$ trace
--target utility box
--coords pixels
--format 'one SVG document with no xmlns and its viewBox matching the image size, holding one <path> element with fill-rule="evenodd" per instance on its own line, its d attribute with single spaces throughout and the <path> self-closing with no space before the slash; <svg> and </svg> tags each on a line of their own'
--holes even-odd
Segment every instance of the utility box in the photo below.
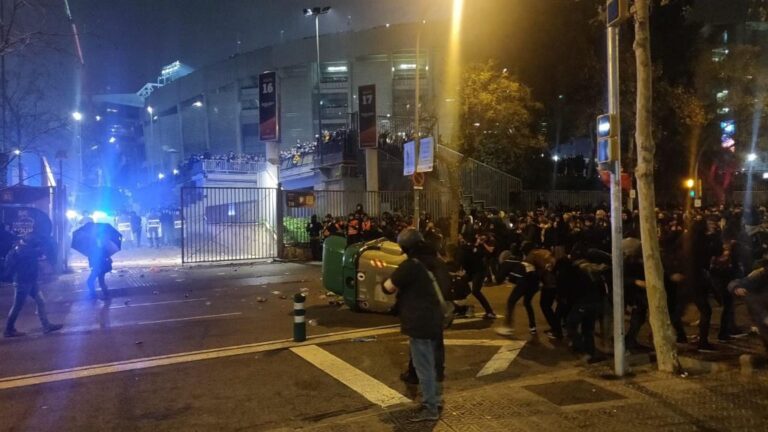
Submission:
<svg viewBox="0 0 768 432">
<path fill-rule="evenodd" d="M 340 252 L 342 245 L 346 246 L 346 238 L 330 236 L 324 243 L 323 264 L 323 281 L 325 289 L 342 296 L 345 302 L 351 309 L 356 311 L 389 312 L 395 304 L 395 295 L 385 295 L 382 289 L 382 284 L 391 274 L 406 258 L 398 245 L 383 238 L 363 243 L 354 244 L 347 247 Z"/>
</svg>

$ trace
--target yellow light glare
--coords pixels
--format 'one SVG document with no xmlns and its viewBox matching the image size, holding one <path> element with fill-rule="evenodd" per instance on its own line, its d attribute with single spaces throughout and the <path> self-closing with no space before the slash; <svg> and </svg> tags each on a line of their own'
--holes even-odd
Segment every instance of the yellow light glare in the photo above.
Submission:
<svg viewBox="0 0 768 432">
<path fill-rule="evenodd" d="M 695 184 L 695 181 L 692 179 L 687 179 L 684 183 L 687 188 L 690 189 L 694 188 Z"/>
</svg>

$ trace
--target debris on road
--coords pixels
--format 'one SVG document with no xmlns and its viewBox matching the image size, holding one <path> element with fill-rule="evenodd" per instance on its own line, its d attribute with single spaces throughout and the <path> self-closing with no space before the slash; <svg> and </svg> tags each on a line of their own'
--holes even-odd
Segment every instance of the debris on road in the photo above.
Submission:
<svg viewBox="0 0 768 432">
<path fill-rule="evenodd" d="M 136 340 L 135 345 L 142 345 L 143 343 L 143 341 L 137 341 Z"/>
<path fill-rule="evenodd" d="M 305 287 L 301 287 L 303 288 L 300 288 L 300 292 L 302 293 L 306 293 L 310 291 L 310 289 Z"/>
<path fill-rule="evenodd" d="M 367 336 L 363 337 L 360 337 L 351 339 L 351 342 L 370 342 L 377 341 L 377 337 L 375 336 Z"/>
<path fill-rule="evenodd" d="M 263 297 L 257 297 L 256 301 L 260 303 L 268 302 L 267 301 L 267 299 Z"/>
<path fill-rule="evenodd" d="M 318 326 L 318 322 L 317 319 L 311 319 L 307 321 L 307 324 L 311 326 Z"/>
<path fill-rule="evenodd" d="M 281 291 L 276 291 L 277 290 L 270 292 L 274 295 L 278 295 L 282 294 Z"/>
<path fill-rule="evenodd" d="M 280 295 L 279 298 L 283 300 L 287 299 L 288 297 L 285 295 Z"/>
</svg>

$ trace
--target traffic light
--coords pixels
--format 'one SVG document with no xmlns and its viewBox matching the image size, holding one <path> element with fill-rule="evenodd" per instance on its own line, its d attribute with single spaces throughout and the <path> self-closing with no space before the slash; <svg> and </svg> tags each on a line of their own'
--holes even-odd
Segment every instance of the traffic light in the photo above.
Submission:
<svg viewBox="0 0 768 432">
<path fill-rule="evenodd" d="M 606 114 L 598 117 L 596 130 L 597 132 L 597 162 L 600 164 L 607 164 L 614 161 L 619 153 L 618 148 L 619 143 L 618 138 L 618 120 L 615 114 Z"/>
</svg>

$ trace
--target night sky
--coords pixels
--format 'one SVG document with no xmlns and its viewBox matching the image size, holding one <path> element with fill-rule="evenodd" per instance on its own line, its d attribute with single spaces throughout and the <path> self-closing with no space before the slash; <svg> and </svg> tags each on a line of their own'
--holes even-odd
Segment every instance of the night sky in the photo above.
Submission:
<svg viewBox="0 0 768 432">
<path fill-rule="evenodd" d="M 301 12 L 304 7 L 321 6 L 332 6 L 332 11 L 321 19 L 321 34 L 363 29 L 386 23 L 410 22 L 421 18 L 432 19 L 450 16 L 450 0 L 324 0 L 319 3 L 309 0 L 70 0 L 74 18 L 81 28 L 90 92 L 136 92 L 146 81 L 154 81 L 163 65 L 179 60 L 196 68 L 224 59 L 236 52 L 239 38 L 242 52 L 279 42 L 282 36 L 286 41 L 315 35 L 313 19 L 304 17 Z"/>
</svg>

